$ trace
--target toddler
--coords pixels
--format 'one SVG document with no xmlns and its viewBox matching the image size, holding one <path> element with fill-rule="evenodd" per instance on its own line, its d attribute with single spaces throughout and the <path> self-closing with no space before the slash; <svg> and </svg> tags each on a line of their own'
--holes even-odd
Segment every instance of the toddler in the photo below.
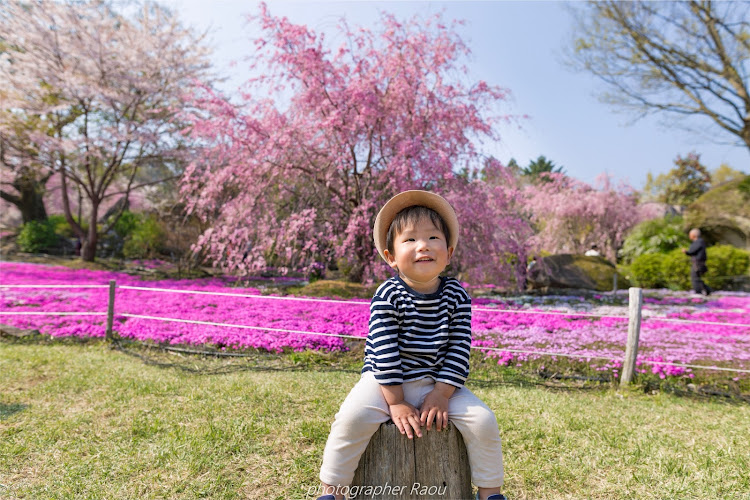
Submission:
<svg viewBox="0 0 750 500">
<path fill-rule="evenodd" d="M 440 276 L 449 263 L 458 241 L 459 224 L 452 206 L 439 195 L 424 191 L 405 191 L 390 199 L 377 215 L 374 228 L 375 245 L 381 256 L 399 274 L 380 285 L 373 297 L 370 309 L 369 329 L 361 378 L 348 395 L 335 417 L 324 452 L 320 476 L 323 494 L 318 500 L 337 500 L 343 498 L 342 491 L 351 483 L 358 463 L 372 436 L 383 422 L 391 419 L 401 432 L 410 439 L 422 437 L 422 428 L 444 430 L 450 419 L 461 433 L 467 448 L 473 482 L 479 489 L 478 498 L 482 500 L 502 500 L 500 490 L 503 480 L 501 441 L 494 413 L 464 385 L 468 375 L 471 338 L 471 298 L 457 280 Z"/>
</svg>

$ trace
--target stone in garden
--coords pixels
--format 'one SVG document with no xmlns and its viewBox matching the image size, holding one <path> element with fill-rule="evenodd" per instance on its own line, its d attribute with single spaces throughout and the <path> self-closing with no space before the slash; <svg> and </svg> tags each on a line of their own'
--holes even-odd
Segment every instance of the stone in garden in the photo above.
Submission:
<svg viewBox="0 0 750 500">
<path fill-rule="evenodd" d="M 10 325 L 4 324 L 0 324 L 0 336 L 25 337 L 34 335 L 39 334 L 38 330 L 28 329 L 21 329 Z"/>
<path fill-rule="evenodd" d="M 603 291 L 613 290 L 613 280 L 616 268 L 611 262 L 601 256 L 591 257 L 573 254 L 560 254 L 541 258 L 539 263 L 527 278 L 529 284 L 533 289 L 548 288 L 564 289 L 568 288 L 575 289 L 585 289 Z M 618 288 L 625 288 L 629 286 L 624 277 L 618 275 Z"/>
</svg>

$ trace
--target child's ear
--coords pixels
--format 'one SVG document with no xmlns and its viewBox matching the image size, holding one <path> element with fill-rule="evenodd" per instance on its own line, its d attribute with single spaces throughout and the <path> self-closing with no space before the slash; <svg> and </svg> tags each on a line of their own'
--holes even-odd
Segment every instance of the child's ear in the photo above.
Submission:
<svg viewBox="0 0 750 500">
<path fill-rule="evenodd" d="M 454 248 L 449 246 L 448 249 L 448 260 L 450 263 L 450 260 L 453 254 L 454 250 Z"/>
<path fill-rule="evenodd" d="M 388 249 L 385 249 L 384 252 L 388 265 L 394 269 L 397 270 L 397 266 L 394 255 L 390 253 Z"/>
</svg>

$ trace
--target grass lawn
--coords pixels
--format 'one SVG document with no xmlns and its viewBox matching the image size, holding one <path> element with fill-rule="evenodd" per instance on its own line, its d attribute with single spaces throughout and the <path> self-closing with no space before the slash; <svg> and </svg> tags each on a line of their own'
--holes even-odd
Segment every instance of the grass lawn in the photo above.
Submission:
<svg viewBox="0 0 750 500">
<path fill-rule="evenodd" d="M 304 354 L 262 369 L 249 360 L 216 360 L 165 354 L 160 357 L 184 368 L 151 365 L 136 356 L 111 349 L 102 342 L 0 342 L 0 498 L 305 498 L 305 492 L 316 485 L 318 468 L 333 414 L 359 376 L 349 362 L 344 368 L 296 366 Z M 552 388 L 500 376 L 495 383 L 472 382 L 468 385 L 496 411 L 504 444 L 506 479 L 504 490 L 510 499 L 583 498 L 739 498 L 750 499 L 750 405 L 617 389 L 608 385 L 591 388 Z M 151 356 L 145 349 L 136 352 Z"/>
</svg>

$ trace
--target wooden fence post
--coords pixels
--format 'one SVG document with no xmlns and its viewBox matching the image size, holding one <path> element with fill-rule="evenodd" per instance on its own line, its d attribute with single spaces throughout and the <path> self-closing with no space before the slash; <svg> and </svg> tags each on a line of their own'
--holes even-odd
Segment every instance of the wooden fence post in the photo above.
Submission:
<svg viewBox="0 0 750 500">
<path fill-rule="evenodd" d="M 616 294 L 618 289 L 618 273 L 615 272 L 613 276 L 613 288 L 612 290 L 613 294 Z"/>
<path fill-rule="evenodd" d="M 114 304 L 115 300 L 116 280 L 110 280 L 109 285 L 109 296 L 107 316 L 107 323 L 105 339 L 110 342 L 114 340 L 113 331 Z"/>
<path fill-rule="evenodd" d="M 382 500 L 472 499 L 471 476 L 467 453 L 463 438 L 452 422 L 448 422 L 448 429 L 438 432 L 433 425 L 433 431 L 423 430 L 423 437 L 410 440 L 402 434 L 391 420 L 381 425 L 372 437 L 368 446 L 361 458 L 347 497 L 351 499 L 369 499 L 376 498 Z"/>
<path fill-rule="evenodd" d="M 643 297 L 642 288 L 632 287 L 629 290 L 629 314 L 628 333 L 625 356 L 621 375 L 620 386 L 626 386 L 632 381 L 636 365 L 641 321 L 641 313 Z"/>
</svg>

